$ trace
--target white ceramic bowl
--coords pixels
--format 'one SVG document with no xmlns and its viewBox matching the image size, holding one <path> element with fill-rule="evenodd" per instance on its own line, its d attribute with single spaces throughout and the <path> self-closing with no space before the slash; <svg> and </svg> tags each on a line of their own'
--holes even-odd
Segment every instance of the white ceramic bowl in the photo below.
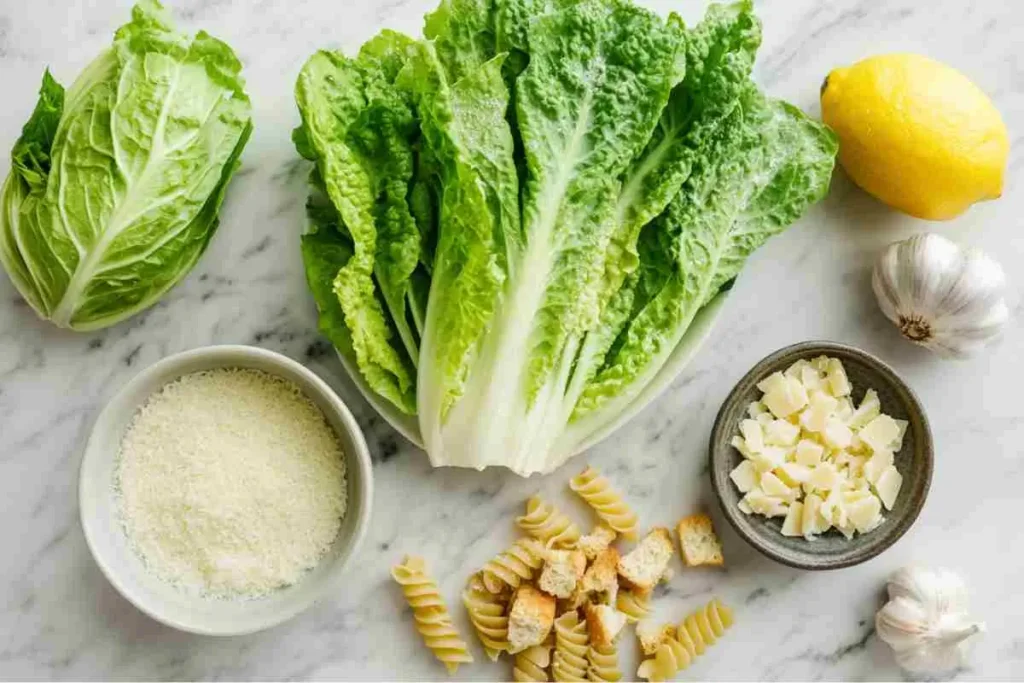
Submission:
<svg viewBox="0 0 1024 683">
<path fill-rule="evenodd" d="M 131 379 L 99 413 L 85 448 L 79 481 L 80 514 L 86 541 L 99 567 L 116 589 L 140 610 L 164 624 L 185 631 L 208 635 L 238 635 L 263 630 L 292 618 L 322 598 L 345 589 L 343 570 L 357 551 L 368 525 L 372 496 L 371 461 L 360 428 L 347 408 L 324 381 L 295 361 L 274 352 L 247 346 L 211 346 L 176 354 L 154 364 Z M 205 598 L 182 591 L 152 575 L 128 544 L 119 519 L 114 487 L 116 459 L 122 436 L 137 409 L 159 388 L 185 374 L 224 367 L 258 369 L 293 382 L 316 403 L 338 435 L 347 459 L 347 510 L 335 542 L 321 563 L 295 584 L 257 600 Z"/>
</svg>

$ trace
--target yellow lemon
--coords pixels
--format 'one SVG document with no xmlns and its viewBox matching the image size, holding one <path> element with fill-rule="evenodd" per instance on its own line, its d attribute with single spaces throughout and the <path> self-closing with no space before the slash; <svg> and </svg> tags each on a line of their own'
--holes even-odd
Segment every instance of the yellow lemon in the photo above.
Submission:
<svg viewBox="0 0 1024 683">
<path fill-rule="evenodd" d="M 888 205 L 919 218 L 942 221 L 957 216 L 975 202 L 1001 196 L 1009 146 L 1007 131 L 998 110 L 984 93 L 958 70 L 916 54 L 888 54 L 870 57 L 851 66 L 832 70 L 821 89 L 822 120 L 835 130 L 840 140 L 839 159 L 846 172 L 859 186 Z"/>
</svg>

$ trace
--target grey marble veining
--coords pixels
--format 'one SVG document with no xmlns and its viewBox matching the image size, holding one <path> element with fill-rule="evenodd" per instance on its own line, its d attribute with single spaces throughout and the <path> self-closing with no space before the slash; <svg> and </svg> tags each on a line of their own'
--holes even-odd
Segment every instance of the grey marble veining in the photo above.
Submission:
<svg viewBox="0 0 1024 683">
<path fill-rule="evenodd" d="M 656 603 L 659 616 L 676 619 L 714 594 L 736 606 L 738 621 L 732 632 L 685 675 L 697 679 L 889 679 L 901 676 L 872 627 L 885 575 L 907 562 L 951 566 L 968 578 L 977 614 L 990 625 L 961 680 L 1024 678 L 1023 527 L 1018 520 L 1024 482 L 1023 335 L 1019 326 L 1024 204 L 1024 52 L 1024 6 L 1020 2 L 775 0 L 758 5 L 766 30 L 756 75 L 769 91 L 816 113 L 819 82 L 832 67 L 881 51 L 920 51 L 957 66 L 993 96 L 1010 128 L 1014 144 L 1005 196 L 950 223 L 931 225 L 891 213 L 861 193 L 839 172 L 828 199 L 788 233 L 771 241 L 748 265 L 709 343 L 670 391 L 617 434 L 549 477 L 523 480 L 504 472 L 436 471 L 352 393 L 329 346 L 316 333 L 315 311 L 305 288 L 298 247 L 306 169 L 297 159 L 288 136 L 298 117 L 292 99 L 293 80 L 302 62 L 316 46 L 353 50 L 382 26 L 414 32 L 434 0 L 179 0 L 173 9 L 188 29 L 204 28 L 235 46 L 244 62 L 257 127 L 224 206 L 220 230 L 196 270 L 155 308 L 114 328 L 84 335 L 62 331 L 36 319 L 4 277 L 0 283 L 0 678 L 123 679 L 261 678 L 444 679 L 444 671 L 421 646 L 386 570 L 407 551 L 425 554 L 453 606 L 466 575 L 512 539 L 512 519 L 530 493 L 543 491 L 585 520 L 585 511 L 565 493 L 565 482 L 586 460 L 607 471 L 637 508 L 644 524 L 669 523 L 704 505 L 714 511 L 705 468 L 705 444 L 716 409 L 732 384 L 756 360 L 784 344 L 818 337 L 862 346 L 893 364 L 920 394 L 930 414 L 937 444 L 937 468 L 930 499 L 918 523 L 896 547 L 864 566 L 827 574 L 804 573 L 771 564 L 722 527 L 728 566 L 722 571 L 681 571 Z M 307 364 L 333 384 L 358 414 L 374 453 L 377 496 L 371 529 L 346 590 L 291 622 L 261 634 L 221 640 L 177 633 L 152 621 L 127 604 L 106 582 L 88 554 L 78 522 L 76 487 L 81 443 L 96 407 L 139 369 L 170 353 L 211 343 L 249 343 L 280 351 Z M 868 264 L 885 243 L 927 229 L 983 246 L 1003 261 L 1013 281 L 1015 317 L 1001 346 L 970 362 L 944 363 L 902 342 L 877 311 L 869 287 Z M 29 113 L 45 65 L 67 84 L 128 16 L 129 2 L 0 0 L 0 150 L 9 150 Z M 649 6 L 697 20 L 705 2 L 651 1 Z M 463 680 L 508 678 L 508 669 L 487 662 L 460 670 Z M 632 646 L 625 644 L 624 671 L 634 672 Z M 468 624 L 458 609 L 455 617 L 468 635 Z"/>
</svg>

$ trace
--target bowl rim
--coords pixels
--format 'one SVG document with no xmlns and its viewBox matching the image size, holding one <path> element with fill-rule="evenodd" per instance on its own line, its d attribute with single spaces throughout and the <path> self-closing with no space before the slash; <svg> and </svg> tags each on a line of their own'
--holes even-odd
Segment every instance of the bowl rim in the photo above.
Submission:
<svg viewBox="0 0 1024 683">
<path fill-rule="evenodd" d="M 764 357 L 739 379 L 723 401 L 716 416 L 709 440 L 709 475 L 714 493 L 730 526 L 752 547 L 763 555 L 786 566 L 810 571 L 825 571 L 855 566 L 871 560 L 890 548 L 909 531 L 920 515 L 931 487 L 934 469 L 934 442 L 926 411 L 917 394 L 890 365 L 867 351 L 844 343 L 824 340 L 811 340 L 788 345 Z M 732 508 L 725 500 L 716 471 L 716 459 L 728 449 L 718 447 L 724 440 L 724 432 L 730 426 L 725 424 L 726 413 L 744 391 L 740 391 L 750 380 L 761 376 L 781 359 L 796 353 L 805 355 L 810 352 L 823 354 L 837 353 L 856 358 L 879 371 L 887 381 L 904 392 L 913 411 L 917 414 L 922 426 L 923 438 L 919 447 L 923 454 L 923 488 L 920 496 L 887 534 L 882 542 L 859 554 L 825 563 L 809 564 L 775 552 L 762 537 L 748 531 L 738 520 L 739 511 Z M 730 434 L 736 431 L 729 428 Z"/>
<path fill-rule="evenodd" d="M 119 594 L 137 609 L 159 623 L 184 632 L 210 636 L 233 636 L 250 634 L 272 628 L 301 614 L 341 587 L 346 571 L 358 552 L 367 533 L 373 500 L 373 471 L 371 457 L 362 430 L 349 409 L 332 388 L 314 372 L 297 361 L 280 353 L 259 347 L 235 344 L 214 344 L 190 349 L 167 356 L 146 367 L 127 380 L 106 398 L 90 423 L 79 466 L 77 492 L 80 525 L 91 555 L 102 573 Z M 182 623 L 151 607 L 142 593 L 123 580 L 119 570 L 102 552 L 95 536 L 98 522 L 86 510 L 87 473 L 94 460 L 100 458 L 97 427 L 111 421 L 120 398 L 131 393 L 165 372 L 176 374 L 175 369 L 199 358 L 211 359 L 229 368 L 241 358 L 258 359 L 268 366 L 287 369 L 303 378 L 335 412 L 352 443 L 354 452 L 346 452 L 348 467 L 358 469 L 360 493 L 358 506 L 346 508 L 346 515 L 355 514 L 355 522 L 351 536 L 341 551 L 335 567 L 311 596 L 254 624 L 247 624 L 238 628 L 206 628 L 200 625 Z M 265 369 L 270 374 L 275 374 L 272 369 Z M 189 371 L 183 371 L 177 375 L 182 376 Z"/>
</svg>

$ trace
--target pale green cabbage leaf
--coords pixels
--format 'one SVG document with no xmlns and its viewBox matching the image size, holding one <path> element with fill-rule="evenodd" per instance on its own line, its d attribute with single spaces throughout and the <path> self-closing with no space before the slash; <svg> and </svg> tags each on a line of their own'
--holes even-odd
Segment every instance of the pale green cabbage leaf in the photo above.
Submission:
<svg viewBox="0 0 1024 683">
<path fill-rule="evenodd" d="M 184 277 L 196 263 L 214 234 L 224 193 L 251 131 L 250 106 L 240 74 L 241 65 L 228 45 L 202 32 L 191 38 L 175 31 L 156 0 L 149 0 L 134 7 L 131 21 L 117 31 L 113 45 L 87 66 L 67 92 L 46 72 L 37 105 L 12 152 L 13 167 L 0 196 L 0 258 L 16 287 L 39 315 L 61 326 L 84 330 L 109 326 L 149 306 Z"/>
</svg>

